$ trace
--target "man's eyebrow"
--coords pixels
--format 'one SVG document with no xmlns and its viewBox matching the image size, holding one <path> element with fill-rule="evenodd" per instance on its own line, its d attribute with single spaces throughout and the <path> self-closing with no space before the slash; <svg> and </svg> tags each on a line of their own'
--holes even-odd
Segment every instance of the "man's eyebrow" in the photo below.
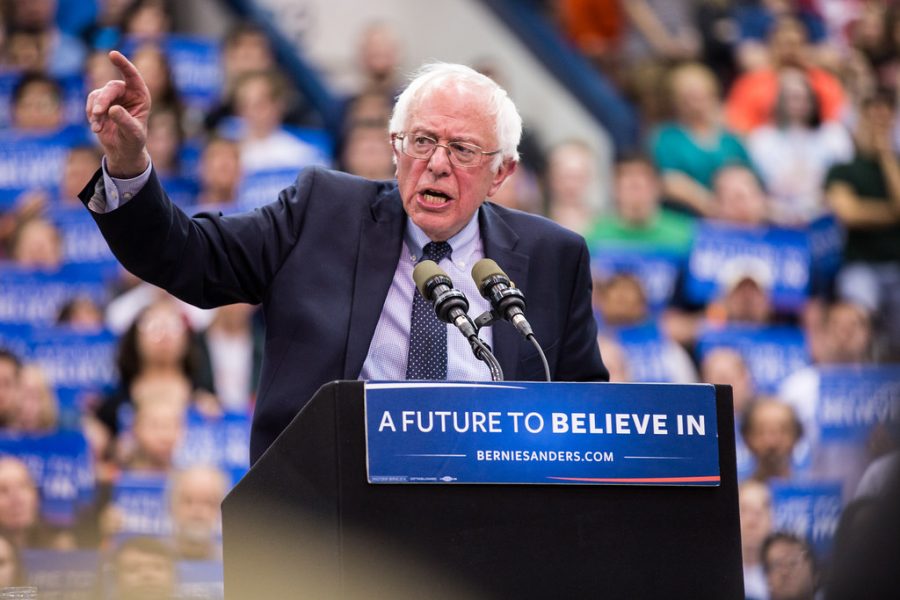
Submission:
<svg viewBox="0 0 900 600">
<path fill-rule="evenodd" d="M 479 141 L 468 135 L 461 135 L 447 139 L 448 143 L 461 142 L 479 146 L 481 145 Z M 425 135 L 439 141 L 441 137 L 435 132 L 426 128 L 410 128 L 410 134 Z"/>
</svg>

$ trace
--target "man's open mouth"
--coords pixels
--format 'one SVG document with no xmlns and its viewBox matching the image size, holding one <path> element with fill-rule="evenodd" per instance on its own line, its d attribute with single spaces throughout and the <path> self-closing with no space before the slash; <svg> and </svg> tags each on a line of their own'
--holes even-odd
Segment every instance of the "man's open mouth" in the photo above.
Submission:
<svg viewBox="0 0 900 600">
<path fill-rule="evenodd" d="M 431 204 L 438 205 L 446 203 L 451 199 L 450 196 L 443 192 L 431 189 L 426 189 L 421 192 L 421 195 L 426 204 Z"/>
</svg>

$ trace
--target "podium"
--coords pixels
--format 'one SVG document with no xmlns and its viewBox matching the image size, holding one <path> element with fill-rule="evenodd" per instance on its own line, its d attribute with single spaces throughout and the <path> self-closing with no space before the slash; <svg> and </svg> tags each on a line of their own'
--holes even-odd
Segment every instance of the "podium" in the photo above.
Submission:
<svg viewBox="0 0 900 600">
<path fill-rule="evenodd" d="M 225 596 L 229 600 L 260 598 L 660 598 L 743 598 L 732 400 L 730 386 L 715 386 L 720 484 L 711 487 L 576 485 L 423 484 L 375 485 L 368 483 L 364 382 L 348 381 L 325 384 L 230 493 L 223 503 Z M 601 394 L 605 384 L 592 384 Z"/>
</svg>

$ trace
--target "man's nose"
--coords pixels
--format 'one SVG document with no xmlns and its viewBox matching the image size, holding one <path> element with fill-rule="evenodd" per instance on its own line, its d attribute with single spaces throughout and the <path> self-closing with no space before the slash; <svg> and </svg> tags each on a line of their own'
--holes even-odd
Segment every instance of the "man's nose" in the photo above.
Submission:
<svg viewBox="0 0 900 600">
<path fill-rule="evenodd" d="M 428 162 L 428 169 L 437 175 L 442 175 L 449 174 L 452 168 L 452 165 L 450 161 L 450 152 L 448 147 L 443 145 L 438 145 Z"/>
</svg>

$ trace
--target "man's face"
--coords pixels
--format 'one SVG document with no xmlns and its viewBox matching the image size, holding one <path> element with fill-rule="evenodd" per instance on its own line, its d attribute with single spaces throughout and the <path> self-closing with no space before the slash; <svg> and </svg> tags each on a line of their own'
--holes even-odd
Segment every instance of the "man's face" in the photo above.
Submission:
<svg viewBox="0 0 900 600">
<path fill-rule="evenodd" d="M 754 414 L 753 424 L 748 433 L 746 443 L 759 462 L 772 471 L 779 471 L 789 467 L 794 446 L 798 440 L 796 423 L 790 407 L 780 402 L 765 402 L 765 404 L 758 406 Z"/>
<path fill-rule="evenodd" d="M 37 520 L 38 504 L 37 490 L 27 468 L 20 461 L 13 459 L 0 460 L 0 527 L 12 531 L 22 531 L 35 524 Z"/>
<path fill-rule="evenodd" d="M 811 560 L 806 554 L 803 548 L 794 543 L 787 541 L 777 541 L 769 547 L 764 561 L 768 567 L 767 578 L 771 600 L 801 600 L 813 597 L 815 585 Z"/>
<path fill-rule="evenodd" d="M 415 159 L 401 152 L 399 140 L 394 147 L 397 164 L 397 179 L 404 208 L 410 219 L 434 241 L 446 241 L 460 231 L 470 220 L 485 198 L 494 195 L 504 180 L 515 170 L 515 163 L 508 161 L 503 163 L 497 172 L 492 171 L 492 157 L 486 157 L 480 166 L 468 168 L 457 167 L 451 164 L 447 150 L 439 146 L 429 160 Z M 403 133 L 420 133 L 437 139 L 438 143 L 445 144 L 449 141 L 462 141 L 480 146 L 485 152 L 498 149 L 494 119 L 486 114 L 485 102 L 470 90 L 459 90 L 451 87 L 432 91 L 414 102 Z"/>
<path fill-rule="evenodd" d="M 175 580 L 174 566 L 171 560 L 163 556 L 132 548 L 122 551 L 117 560 L 117 579 L 119 598 L 144 599 L 171 598 L 174 590 Z"/>
</svg>

